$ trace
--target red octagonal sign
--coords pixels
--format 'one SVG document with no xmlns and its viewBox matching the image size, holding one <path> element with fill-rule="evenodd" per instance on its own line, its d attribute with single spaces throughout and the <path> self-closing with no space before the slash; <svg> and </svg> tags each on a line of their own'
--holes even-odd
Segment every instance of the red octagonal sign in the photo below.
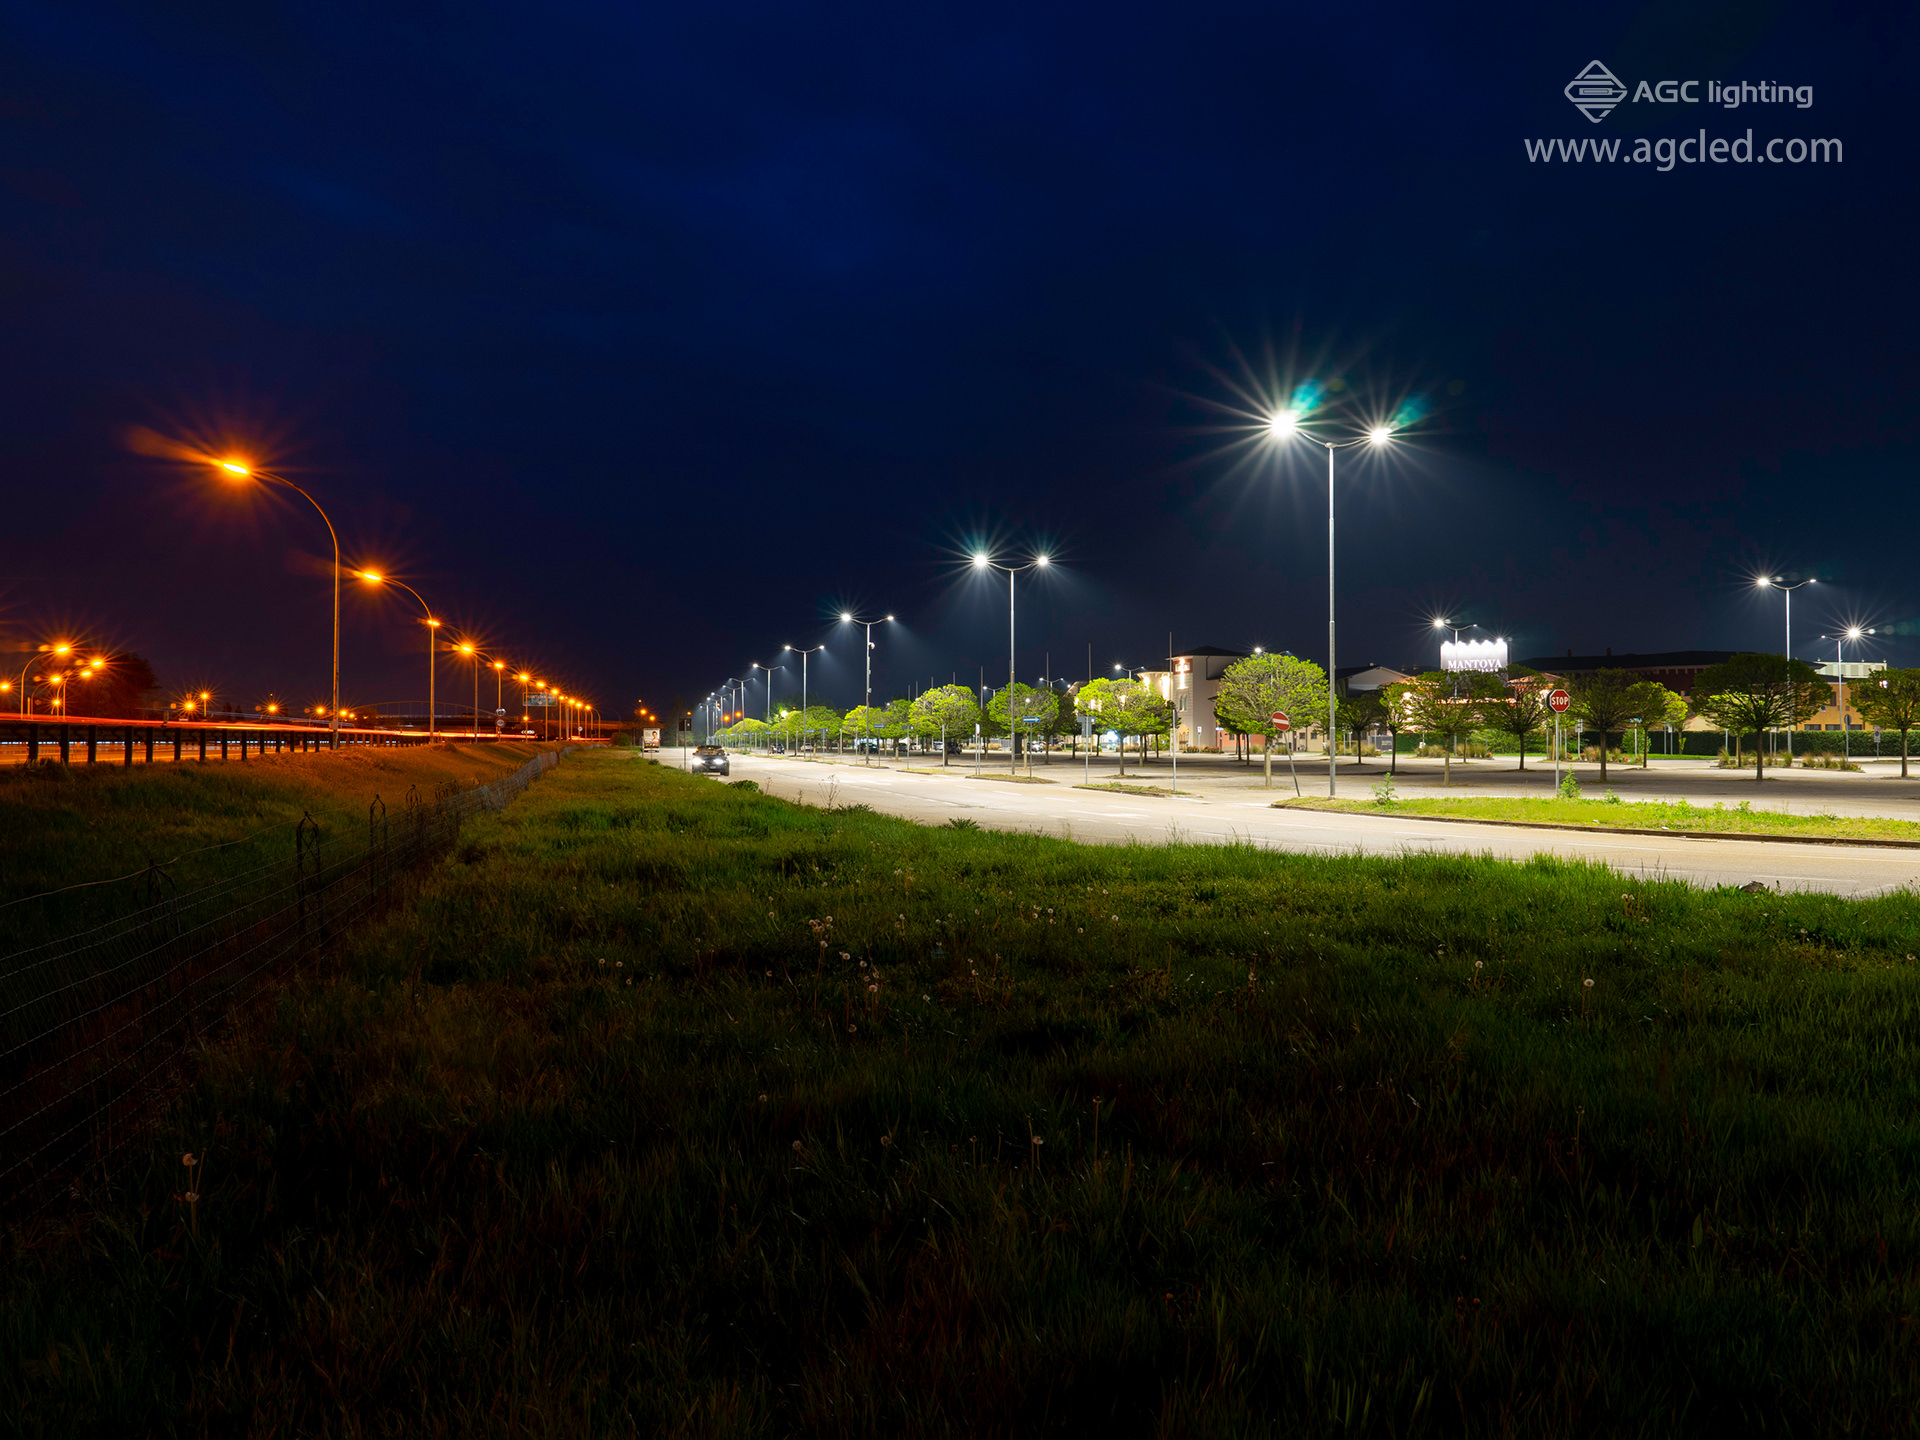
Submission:
<svg viewBox="0 0 1920 1440">
<path fill-rule="evenodd" d="M 1548 704 L 1555 713 L 1563 713 L 1570 707 L 1570 695 L 1566 690 L 1557 688 L 1548 695 Z"/>
</svg>

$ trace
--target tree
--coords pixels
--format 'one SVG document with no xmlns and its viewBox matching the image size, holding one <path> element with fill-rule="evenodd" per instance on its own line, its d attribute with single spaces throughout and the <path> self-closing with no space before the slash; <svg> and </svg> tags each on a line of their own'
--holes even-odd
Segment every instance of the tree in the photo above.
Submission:
<svg viewBox="0 0 1920 1440">
<path fill-rule="evenodd" d="M 1781 655 L 1745 653 L 1702 671 L 1695 682 L 1693 711 L 1737 735 L 1760 734 L 1772 729 L 1789 729 L 1804 722 L 1832 701 L 1831 685 L 1812 665 Z M 1756 743 L 1756 780 L 1764 780 L 1764 755 Z"/>
<path fill-rule="evenodd" d="M 1689 714 L 1686 699 L 1663 686 L 1658 686 L 1661 696 L 1657 707 L 1644 710 L 1634 718 L 1633 727 L 1639 734 L 1642 768 L 1646 768 L 1648 757 L 1647 735 L 1650 730 L 1662 726 L 1681 726 Z"/>
<path fill-rule="evenodd" d="M 729 741 L 748 741 L 768 733 L 770 728 L 768 724 L 757 719 L 743 718 L 719 732 L 719 738 Z"/>
<path fill-rule="evenodd" d="M 1017 755 L 1023 741 L 1054 723 L 1058 708 L 1057 696 L 1049 689 L 1040 689 L 1015 682 L 996 691 L 988 705 L 988 716 L 1012 734 L 1011 747 Z"/>
<path fill-rule="evenodd" d="M 1533 734 L 1543 731 L 1552 722 L 1553 712 L 1547 701 L 1551 688 L 1538 673 L 1525 667 L 1514 667 L 1501 694 L 1487 697 L 1482 709 L 1485 727 L 1515 739 L 1520 753 L 1518 769 L 1524 769 L 1526 745 Z"/>
<path fill-rule="evenodd" d="M 1270 788 L 1272 740 L 1281 733 L 1270 720 L 1274 711 L 1288 714 L 1291 724 L 1303 727 L 1325 710 L 1327 703 L 1326 672 L 1316 664 L 1290 655 L 1265 654 L 1237 659 L 1226 668 L 1214 706 L 1216 716 L 1236 732 L 1263 737 L 1264 784 Z"/>
<path fill-rule="evenodd" d="M 884 707 L 875 707 L 863 705 L 851 708 L 842 719 L 840 729 L 843 736 L 851 735 L 859 742 L 878 735 L 884 726 L 886 714 Z"/>
<path fill-rule="evenodd" d="M 826 737 L 840 732 L 842 725 L 842 716 L 839 712 L 826 705 L 813 705 L 806 708 L 802 718 L 804 733 L 802 739 L 803 748 L 809 745 L 824 748 Z"/>
<path fill-rule="evenodd" d="M 1376 691 L 1365 691 L 1338 699 L 1336 703 L 1336 720 L 1339 730 L 1353 734 L 1356 766 L 1360 761 L 1361 740 L 1366 730 L 1380 721 L 1387 709 Z"/>
<path fill-rule="evenodd" d="M 893 753 L 898 756 L 898 742 L 911 734 L 911 704 L 907 699 L 897 698 L 887 702 L 880 723 L 874 727 L 873 733 L 882 738 L 894 742 Z"/>
<path fill-rule="evenodd" d="M 1056 690 L 1056 713 L 1047 732 L 1050 744 L 1056 744 L 1059 737 L 1075 735 L 1079 728 L 1079 716 L 1074 692 L 1070 689 Z"/>
<path fill-rule="evenodd" d="M 1445 738 L 1448 742 L 1443 752 L 1443 785 L 1450 784 L 1451 755 L 1459 739 L 1482 727 L 1485 710 L 1505 688 L 1499 677 L 1480 672 L 1467 672 L 1462 678 L 1440 671 L 1428 671 L 1406 682 L 1398 682 L 1382 688 L 1383 702 L 1399 714 L 1406 727 Z"/>
<path fill-rule="evenodd" d="M 1173 707 L 1146 684 L 1130 678 L 1101 678 L 1084 685 L 1079 694 L 1079 709 L 1095 717 L 1096 727 L 1113 730 L 1121 738 L 1120 773 L 1124 774 L 1125 741 L 1128 736 L 1140 737 L 1142 745 L 1142 765 L 1145 761 L 1145 737 L 1166 732 L 1172 723 Z"/>
<path fill-rule="evenodd" d="M 979 707 L 969 687 L 953 684 L 924 691 L 911 703 L 912 727 L 915 733 L 929 738 L 940 737 L 943 744 L 943 766 L 950 763 L 949 738 L 969 736 L 980 719 Z"/>
<path fill-rule="evenodd" d="M 1614 668 L 1599 670 L 1579 677 L 1568 685 L 1571 700 L 1570 713 L 1587 726 L 1599 732 L 1599 748 L 1602 782 L 1607 778 L 1608 734 L 1614 732 L 1624 732 L 1645 721 L 1648 716 L 1665 714 L 1668 690 L 1656 682 L 1644 679 L 1627 670 Z"/>
<path fill-rule="evenodd" d="M 1908 736 L 1910 731 L 1920 727 L 1920 669 L 1884 669 L 1870 680 L 1853 686 L 1850 695 L 1854 708 L 1867 723 L 1879 729 L 1897 730 L 1901 738 L 1901 776 L 1908 779 Z"/>
</svg>

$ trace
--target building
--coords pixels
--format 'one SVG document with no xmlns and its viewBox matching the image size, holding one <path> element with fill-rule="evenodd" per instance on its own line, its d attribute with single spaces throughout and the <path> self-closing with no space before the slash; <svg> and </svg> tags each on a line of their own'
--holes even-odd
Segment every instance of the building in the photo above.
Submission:
<svg viewBox="0 0 1920 1440">
<path fill-rule="evenodd" d="M 1249 652 L 1201 646 L 1171 657 L 1171 670 L 1141 670 L 1138 678 L 1176 708 L 1175 742 L 1180 750 L 1218 748 L 1228 741 L 1214 709 L 1227 668 L 1236 660 L 1248 657 Z"/>
<path fill-rule="evenodd" d="M 1874 683 L 1871 677 L 1887 667 L 1887 662 L 1850 662 L 1840 665 L 1830 661 L 1816 667 L 1822 675 L 1834 681 L 1831 703 L 1802 726 L 1803 730 L 1818 731 L 1861 730 L 1866 728 L 1853 704 L 1853 697 L 1858 685 Z M 1840 712 L 1841 693 L 1844 688 L 1846 704 L 1844 718 Z"/>
</svg>

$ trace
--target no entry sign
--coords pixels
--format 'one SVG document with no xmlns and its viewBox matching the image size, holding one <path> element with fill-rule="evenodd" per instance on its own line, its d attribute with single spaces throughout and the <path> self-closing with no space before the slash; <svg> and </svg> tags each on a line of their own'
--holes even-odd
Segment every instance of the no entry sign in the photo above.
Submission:
<svg viewBox="0 0 1920 1440">
<path fill-rule="evenodd" d="M 1563 713 L 1570 707 L 1570 696 L 1567 690 L 1556 688 L 1549 694 L 1548 703 L 1551 709 L 1557 714 Z"/>
<path fill-rule="evenodd" d="M 1270 722 L 1276 731 L 1285 732 L 1290 730 L 1290 719 L 1285 711 L 1275 711 L 1270 714 Z"/>
</svg>

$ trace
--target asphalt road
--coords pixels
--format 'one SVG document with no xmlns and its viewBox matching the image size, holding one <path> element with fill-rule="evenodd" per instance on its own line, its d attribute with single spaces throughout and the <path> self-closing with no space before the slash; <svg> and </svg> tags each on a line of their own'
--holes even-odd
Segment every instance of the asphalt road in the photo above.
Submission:
<svg viewBox="0 0 1920 1440">
<path fill-rule="evenodd" d="M 766 792 L 813 805 L 866 804 L 879 811 L 934 825 L 965 815 L 986 828 L 1053 835 L 1088 843 L 1236 842 L 1295 852 L 1397 855 L 1424 852 L 1471 854 L 1518 860 L 1541 854 L 1597 860 L 1634 877 L 1681 879 L 1700 886 L 1743 885 L 1757 880 L 1775 888 L 1867 897 L 1903 887 L 1920 888 L 1920 850 L 1595 834 L 1422 821 L 1394 817 L 1274 810 L 1275 793 L 1249 788 L 1244 776 L 1225 776 L 1178 798 L 1075 789 L 1080 772 L 1061 763 L 1051 766 L 1054 783 L 1029 785 L 978 779 L 956 766 L 951 775 L 922 774 L 900 768 L 736 754 L 731 755 L 733 780 L 752 779 Z M 1659 789 L 1693 790 L 1678 777 L 1669 776 Z M 1183 765 L 1183 787 L 1202 777 Z M 1914 801 L 1897 801 L 1900 813 L 1912 813 Z M 662 763 L 675 764 L 677 750 L 661 753 Z M 1151 775 L 1150 783 L 1165 784 L 1163 767 Z M 1357 782 L 1346 793 L 1365 794 Z"/>
</svg>

